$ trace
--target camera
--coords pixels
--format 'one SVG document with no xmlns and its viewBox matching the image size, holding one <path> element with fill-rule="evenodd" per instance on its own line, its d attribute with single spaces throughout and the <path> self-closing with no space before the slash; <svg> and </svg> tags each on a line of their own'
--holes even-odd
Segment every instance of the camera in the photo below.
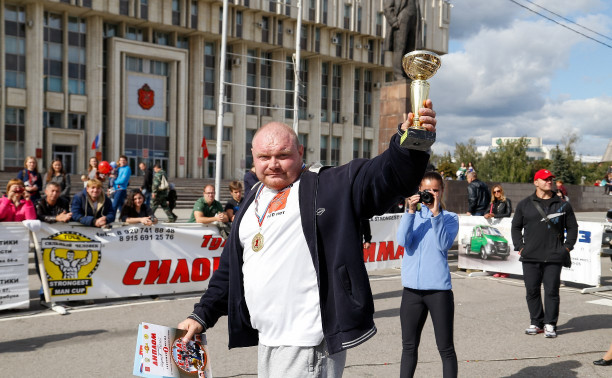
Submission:
<svg viewBox="0 0 612 378">
<path fill-rule="evenodd" d="M 22 193 L 26 190 L 22 187 L 18 187 L 14 189 L 13 188 L 13 192 L 17 194 Z"/>
<path fill-rule="evenodd" d="M 421 202 L 425 204 L 430 204 L 434 203 L 434 197 L 430 192 L 426 191 L 420 191 L 417 193 L 419 196 L 419 202 Z"/>
</svg>

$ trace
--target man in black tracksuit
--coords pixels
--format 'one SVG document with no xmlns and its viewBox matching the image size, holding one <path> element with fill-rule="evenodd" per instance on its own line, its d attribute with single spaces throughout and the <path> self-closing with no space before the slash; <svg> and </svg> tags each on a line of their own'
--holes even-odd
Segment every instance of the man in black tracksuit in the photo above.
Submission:
<svg viewBox="0 0 612 378">
<path fill-rule="evenodd" d="M 468 210 L 467 215 L 482 216 L 486 213 L 490 205 L 490 192 L 488 186 L 482 181 L 478 180 L 476 172 L 472 171 L 467 174 L 468 188 L 467 186 L 468 194 Z"/>
<path fill-rule="evenodd" d="M 523 267 L 523 273 L 526 290 L 526 298 L 532 324 L 524 332 L 529 335 L 533 335 L 544 332 L 546 337 L 556 337 L 556 326 L 558 318 L 560 298 L 559 296 L 560 278 L 563 263 L 569 259 L 569 254 L 577 240 L 578 226 L 574 212 L 570 204 L 554 194 L 552 188 L 554 175 L 550 171 L 543 169 L 537 172 L 534 177 L 535 193 L 521 201 L 518 205 L 513 219 L 511 232 L 515 250 L 519 252 Z M 541 284 L 544 284 L 544 309 L 541 298 Z M 546 216 L 547 220 L 538 211 L 536 204 L 540 206 Z M 568 233 L 564 239 L 564 232 Z"/>
</svg>

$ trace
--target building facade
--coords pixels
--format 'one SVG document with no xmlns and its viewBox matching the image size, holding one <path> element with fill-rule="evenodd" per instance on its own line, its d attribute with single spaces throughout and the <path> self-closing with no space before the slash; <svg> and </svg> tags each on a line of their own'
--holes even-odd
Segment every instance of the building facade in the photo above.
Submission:
<svg viewBox="0 0 612 378">
<path fill-rule="evenodd" d="M 0 147 L 0 170 L 9 171 L 21 168 L 25 157 L 33 154 L 46 169 L 53 158 L 61 158 L 68 172 L 79 173 L 86 169 L 88 158 L 98 152 L 103 160 L 113 161 L 125 153 L 134 173 L 138 162 L 161 163 L 172 177 L 214 177 L 218 96 L 222 84 L 225 91 L 223 106 L 222 178 L 240 178 L 251 165 L 250 147 L 255 130 L 271 120 L 293 123 L 294 54 L 296 46 L 297 1 L 230 0 L 226 65 L 219 68 L 223 2 L 207 0 L 0 0 L 0 16 L 4 22 L 0 26 Z M 391 53 L 382 50 L 386 26 L 381 0 L 303 0 L 301 37 L 299 44 L 301 55 L 299 111 L 299 138 L 305 147 L 305 161 L 339 165 L 357 157 L 373 158 L 378 152 L 379 88 L 390 76 Z M 441 0 L 423 0 L 421 4 L 426 47 L 438 52 L 446 52 L 448 43 L 449 3 Z M 203 137 L 211 154 L 204 159 L 202 145 Z M 95 150 L 92 145 L 99 134 L 100 144 Z M 223 71 L 224 82 L 218 80 Z"/>
</svg>

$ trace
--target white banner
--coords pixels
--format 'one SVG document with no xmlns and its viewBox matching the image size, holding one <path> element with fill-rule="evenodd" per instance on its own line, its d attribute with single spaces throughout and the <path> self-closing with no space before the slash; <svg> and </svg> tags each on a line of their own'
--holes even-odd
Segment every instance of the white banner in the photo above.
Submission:
<svg viewBox="0 0 612 378">
<path fill-rule="evenodd" d="M 387 214 L 380 216 L 376 216 L 370 219 L 370 224 L 372 237 L 370 249 L 364 251 L 364 260 L 367 271 L 391 268 L 397 268 L 401 267 L 401 263 L 404 251 L 404 248 L 398 245 L 396 239 L 397 229 L 403 214 Z"/>
<path fill-rule="evenodd" d="M 459 216 L 460 224 L 458 237 L 459 253 L 458 267 L 462 269 L 477 269 L 485 271 L 523 275 L 522 264 L 519 260 L 519 256 L 514 247 L 511 236 L 511 218 L 491 219 L 475 216 Z M 601 268 L 600 252 L 603 229 L 601 223 L 578 221 L 579 229 L 578 240 L 571 253 L 572 263 L 572 268 L 563 268 L 561 276 L 562 281 L 575 282 L 594 286 L 600 284 Z"/>
<path fill-rule="evenodd" d="M 128 226 L 106 230 L 90 227 L 43 223 L 40 231 L 36 233 L 47 276 L 51 301 L 79 300 L 202 291 L 206 288 L 213 271 L 218 267 L 220 256 L 225 242 L 220 236 L 216 228 L 199 225 L 180 225 Z"/>
<path fill-rule="evenodd" d="M 29 308 L 29 303 L 28 256 L 29 244 L 29 231 L 19 222 L 4 222 L 0 224 L 0 310 L 15 308 Z"/>
</svg>

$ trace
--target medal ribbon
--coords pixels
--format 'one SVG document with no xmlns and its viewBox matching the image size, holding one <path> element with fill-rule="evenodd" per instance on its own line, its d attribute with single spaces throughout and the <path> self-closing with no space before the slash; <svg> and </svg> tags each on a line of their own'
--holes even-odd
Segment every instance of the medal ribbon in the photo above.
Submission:
<svg viewBox="0 0 612 378">
<path fill-rule="evenodd" d="M 266 207 L 264 213 L 260 216 L 257 214 L 258 210 L 258 204 L 259 204 L 258 200 L 261 193 L 264 187 L 262 184 L 258 190 L 255 201 L 255 214 L 258 220 L 259 225 L 260 229 L 261 229 L 263 222 L 271 204 L 277 199 L 281 197 L 282 193 L 292 186 L 291 185 L 283 189 L 276 194 L 270 201 Z"/>
</svg>

